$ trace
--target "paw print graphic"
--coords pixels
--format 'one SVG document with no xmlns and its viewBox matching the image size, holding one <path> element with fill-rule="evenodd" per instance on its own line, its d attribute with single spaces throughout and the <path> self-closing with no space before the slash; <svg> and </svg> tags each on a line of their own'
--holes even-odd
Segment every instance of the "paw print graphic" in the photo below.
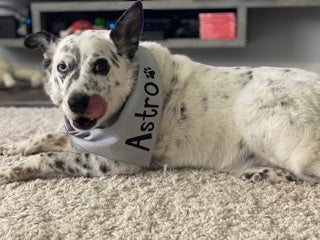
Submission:
<svg viewBox="0 0 320 240">
<path fill-rule="evenodd" d="M 149 78 L 154 79 L 155 73 L 156 72 L 149 67 L 145 67 L 144 69 L 144 73 L 147 78 Z"/>
</svg>

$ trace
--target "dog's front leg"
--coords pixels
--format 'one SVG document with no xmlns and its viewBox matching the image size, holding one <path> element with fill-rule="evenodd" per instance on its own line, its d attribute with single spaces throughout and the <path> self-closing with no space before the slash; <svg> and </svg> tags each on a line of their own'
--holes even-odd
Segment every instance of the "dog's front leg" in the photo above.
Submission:
<svg viewBox="0 0 320 240">
<path fill-rule="evenodd" d="M 26 156 L 33 154 L 44 152 L 54 151 L 65 152 L 75 152 L 72 146 L 70 137 L 67 133 L 57 132 L 53 132 L 31 137 L 30 139 L 18 143 L 6 144 L 0 147 L 0 154 L 4 155 L 11 156 L 19 154 Z"/>
<path fill-rule="evenodd" d="M 23 159 L 8 166 L 0 167 L 0 184 L 2 184 L 22 180 L 28 180 L 36 178 L 52 178 L 70 176 L 78 177 L 80 176 L 91 177 L 112 175 L 121 174 L 132 174 L 140 171 L 142 167 L 125 163 L 112 161 L 89 153 L 76 153 L 54 152 L 37 154 L 25 157 Z"/>
</svg>

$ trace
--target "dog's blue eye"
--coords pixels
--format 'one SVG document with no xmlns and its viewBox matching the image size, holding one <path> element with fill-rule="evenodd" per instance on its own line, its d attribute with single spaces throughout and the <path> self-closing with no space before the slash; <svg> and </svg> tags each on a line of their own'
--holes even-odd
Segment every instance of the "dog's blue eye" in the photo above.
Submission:
<svg viewBox="0 0 320 240">
<path fill-rule="evenodd" d="M 59 64 L 57 67 L 58 71 L 61 73 L 66 73 L 68 69 L 66 64 Z"/>
<path fill-rule="evenodd" d="M 99 59 L 94 63 L 93 68 L 93 70 L 92 70 L 94 74 L 96 74 L 107 75 L 109 71 L 109 65 L 106 59 Z"/>
</svg>

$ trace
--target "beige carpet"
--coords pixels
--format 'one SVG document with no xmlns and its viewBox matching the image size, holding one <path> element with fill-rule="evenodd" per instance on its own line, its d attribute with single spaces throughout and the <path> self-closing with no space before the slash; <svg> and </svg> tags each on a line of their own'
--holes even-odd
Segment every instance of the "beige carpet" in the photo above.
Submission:
<svg viewBox="0 0 320 240">
<path fill-rule="evenodd" d="M 80 179 L 69 178 L 57 180 L 38 180 L 27 182 L 19 182 L 0 186 L 0 239 L 160 239 L 259 239 L 320 239 L 320 186 L 285 184 L 273 185 L 263 182 L 253 184 L 225 174 L 220 174 L 213 171 L 183 170 L 152 171 L 140 173 L 132 176 L 115 176 L 110 178 Z M 14 142 L 47 130 L 55 130 L 61 116 L 57 109 L 0 108 L 0 144 Z M 14 160 L 7 158 L 0 158 L 2 165 Z"/>
</svg>

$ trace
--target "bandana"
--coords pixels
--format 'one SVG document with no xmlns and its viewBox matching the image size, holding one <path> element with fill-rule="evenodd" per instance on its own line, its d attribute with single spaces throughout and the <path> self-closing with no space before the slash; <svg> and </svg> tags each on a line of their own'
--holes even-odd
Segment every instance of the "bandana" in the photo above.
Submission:
<svg viewBox="0 0 320 240">
<path fill-rule="evenodd" d="M 73 143 L 76 147 L 111 160 L 125 162 L 143 166 L 149 166 L 156 141 L 160 123 L 163 104 L 161 78 L 158 67 L 151 53 L 145 48 L 140 46 L 137 55 L 139 62 L 139 71 L 138 78 L 134 87 L 126 102 L 120 110 L 105 122 L 99 126 L 88 131 L 79 131 L 73 128 L 68 120 L 65 117 L 65 125 L 67 132 L 71 135 Z"/>
</svg>

